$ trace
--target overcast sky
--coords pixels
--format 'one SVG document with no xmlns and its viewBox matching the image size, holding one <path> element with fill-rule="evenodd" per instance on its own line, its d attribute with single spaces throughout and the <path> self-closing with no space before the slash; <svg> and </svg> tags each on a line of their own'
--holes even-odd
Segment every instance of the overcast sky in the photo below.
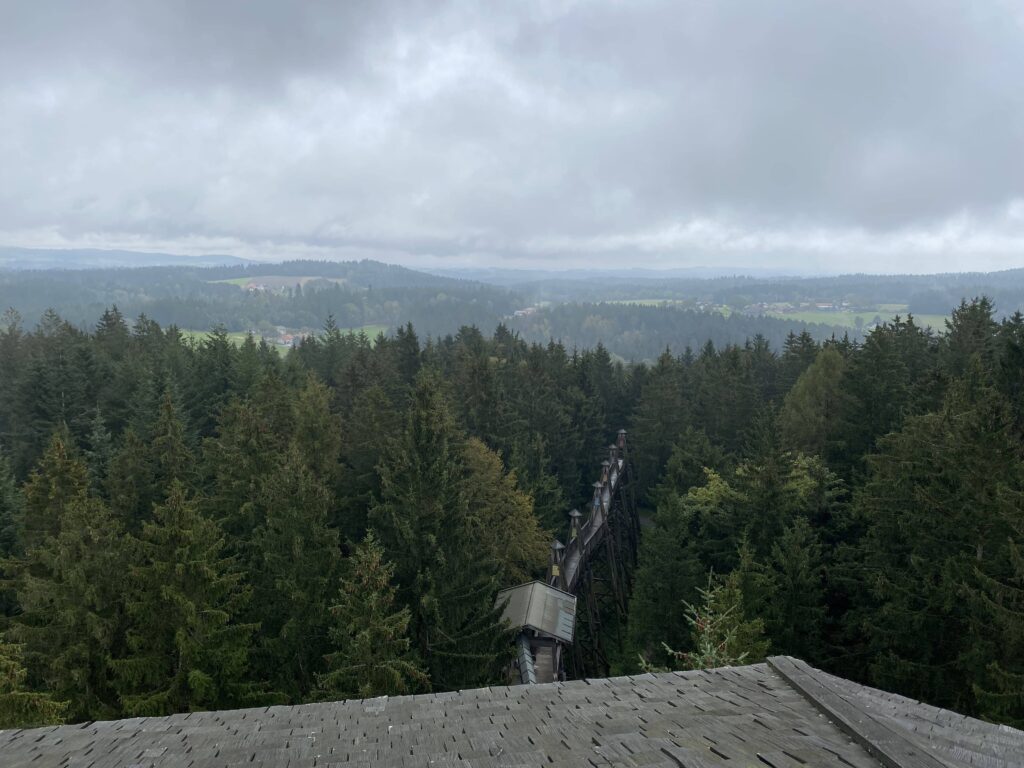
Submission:
<svg viewBox="0 0 1024 768">
<path fill-rule="evenodd" d="M 1024 266 L 1024 0 L 776 0 L 660 2 L 356 2 L 0 0 L 0 245 L 87 246 L 267 257 L 371 257 L 413 265 L 682 267 L 720 265 L 815 271 L 929 271 Z"/>
</svg>

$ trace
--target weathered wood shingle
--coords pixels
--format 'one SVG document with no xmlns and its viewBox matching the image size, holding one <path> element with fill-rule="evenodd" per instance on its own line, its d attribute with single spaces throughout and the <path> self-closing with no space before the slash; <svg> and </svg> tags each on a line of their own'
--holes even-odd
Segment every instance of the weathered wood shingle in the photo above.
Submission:
<svg viewBox="0 0 1024 768">
<path fill-rule="evenodd" d="M 819 766 L 878 767 L 878 760 L 840 728 L 772 666 L 763 665 L 530 686 L 498 687 L 453 693 L 189 714 L 15 731 L 0 731 L 0 766 L 111 768 L 116 766 L 218 768 L 358 766 L 664 766 L 694 768 L 705 766 Z M 836 696 L 901 734 L 948 766 L 1024 766 L 1024 733 L 983 723 L 811 671 Z"/>
</svg>

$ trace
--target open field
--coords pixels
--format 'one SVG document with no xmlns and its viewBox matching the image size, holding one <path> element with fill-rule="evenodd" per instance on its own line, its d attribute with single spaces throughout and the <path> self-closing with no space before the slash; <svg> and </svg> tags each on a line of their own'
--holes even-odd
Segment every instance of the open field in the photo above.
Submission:
<svg viewBox="0 0 1024 768">
<path fill-rule="evenodd" d="M 244 289 L 275 291 L 279 291 L 299 285 L 304 286 L 310 282 L 320 280 L 341 284 L 347 281 L 343 278 L 332 278 L 317 276 L 287 276 L 261 275 L 218 280 L 208 282 L 234 285 Z"/>
<path fill-rule="evenodd" d="M 778 312 L 768 312 L 768 316 L 808 323 L 817 323 L 847 327 L 853 329 L 857 327 L 856 318 L 861 318 L 864 326 L 870 325 L 874 319 L 876 315 L 885 320 L 891 320 L 897 314 L 905 319 L 907 312 L 903 310 L 880 309 L 873 312 L 869 311 L 853 312 L 818 310 L 799 311 L 786 313 Z M 921 326 L 929 326 L 936 331 L 945 331 L 944 321 L 946 317 L 942 315 L 923 314 L 925 315 L 914 315 L 915 323 Z"/>
<path fill-rule="evenodd" d="M 381 324 L 371 324 L 360 327 L 344 328 L 339 329 L 343 334 L 352 333 L 358 334 L 361 330 L 372 342 L 380 333 L 387 333 L 389 326 Z"/>
<path fill-rule="evenodd" d="M 803 323 L 811 323 L 845 327 L 854 330 L 858 328 L 857 317 L 861 319 L 861 328 L 871 325 L 876 315 L 886 321 L 891 320 L 897 315 L 905 318 L 907 314 L 907 304 L 879 304 L 876 310 L 850 311 L 808 310 L 788 312 L 766 312 L 766 316 Z M 602 303 L 608 304 L 662 307 L 693 304 L 691 300 L 673 299 L 642 298 L 644 299 L 625 299 L 607 300 Z M 938 332 L 944 332 L 946 316 L 935 314 L 917 314 L 913 316 L 918 325 L 929 327 Z M 717 306 L 713 310 L 727 317 L 733 310 L 724 306 Z"/>
<path fill-rule="evenodd" d="M 678 299 L 618 299 L 614 300 L 606 300 L 601 303 L 609 304 L 647 306 L 663 306 L 680 305 L 688 303 L 693 303 Z"/>
<path fill-rule="evenodd" d="M 199 342 L 203 341 L 209 334 L 209 332 L 190 329 L 179 329 L 183 337 L 192 341 Z M 245 332 L 228 332 L 227 337 L 234 345 L 240 345 L 244 342 L 247 335 Z"/>
</svg>

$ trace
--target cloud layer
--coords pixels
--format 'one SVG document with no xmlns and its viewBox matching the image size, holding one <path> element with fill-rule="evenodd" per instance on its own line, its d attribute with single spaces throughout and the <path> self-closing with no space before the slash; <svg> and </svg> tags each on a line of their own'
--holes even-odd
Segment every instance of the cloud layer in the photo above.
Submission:
<svg viewBox="0 0 1024 768">
<path fill-rule="evenodd" d="M 730 265 L 828 270 L 921 271 L 1024 266 L 1024 3 L 1015 0 L 813 1 L 565 2 L 449 3 L 96 0 L 92 2 L 5 3 L 0 14 L 0 245 L 107 246 L 264 256 L 372 256 L 411 264 Z"/>
</svg>

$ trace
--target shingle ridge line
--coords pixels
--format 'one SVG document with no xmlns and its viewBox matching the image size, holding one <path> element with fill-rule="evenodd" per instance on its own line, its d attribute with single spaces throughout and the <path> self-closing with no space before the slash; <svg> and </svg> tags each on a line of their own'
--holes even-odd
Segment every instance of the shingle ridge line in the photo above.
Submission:
<svg viewBox="0 0 1024 768">
<path fill-rule="evenodd" d="M 878 718 L 857 703 L 844 696 L 819 675 L 826 674 L 798 659 L 787 656 L 774 656 L 767 659 L 768 664 L 783 680 L 791 688 L 814 707 L 830 718 L 834 725 L 858 743 L 887 768 L 949 768 L 949 764 L 926 751 L 902 733 Z M 858 719 L 854 719 L 850 714 L 855 714 Z"/>
</svg>

